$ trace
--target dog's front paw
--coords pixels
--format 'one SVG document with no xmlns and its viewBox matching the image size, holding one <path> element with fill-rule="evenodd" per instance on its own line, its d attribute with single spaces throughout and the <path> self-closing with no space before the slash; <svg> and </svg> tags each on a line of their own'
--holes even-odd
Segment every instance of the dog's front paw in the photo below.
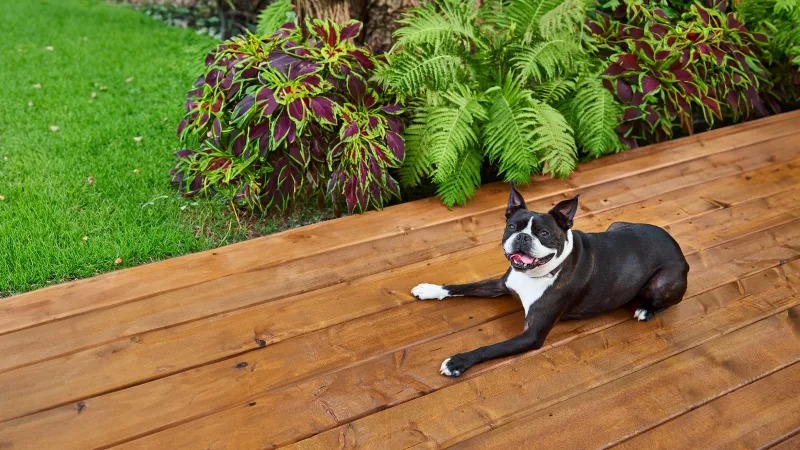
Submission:
<svg viewBox="0 0 800 450">
<path fill-rule="evenodd" d="M 448 296 L 449 295 L 448 291 L 441 286 L 432 284 L 423 283 L 418 285 L 412 289 L 411 293 L 417 298 L 421 300 L 439 299 L 440 300 Z"/>
<path fill-rule="evenodd" d="M 443 361 L 440 367 L 440 374 L 451 377 L 456 377 L 460 376 L 468 369 L 472 366 L 472 365 L 463 354 L 457 354 Z"/>
</svg>

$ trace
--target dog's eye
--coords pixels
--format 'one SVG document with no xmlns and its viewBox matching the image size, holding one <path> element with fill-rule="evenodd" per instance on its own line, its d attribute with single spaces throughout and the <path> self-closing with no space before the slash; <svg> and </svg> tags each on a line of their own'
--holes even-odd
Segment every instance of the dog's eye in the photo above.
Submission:
<svg viewBox="0 0 800 450">
<path fill-rule="evenodd" d="M 513 231 L 517 228 L 516 227 L 515 224 L 511 223 L 507 225 L 508 230 Z"/>
<path fill-rule="evenodd" d="M 547 237 L 549 236 L 549 232 L 545 230 L 541 230 L 539 233 L 539 236 L 543 237 Z"/>
</svg>

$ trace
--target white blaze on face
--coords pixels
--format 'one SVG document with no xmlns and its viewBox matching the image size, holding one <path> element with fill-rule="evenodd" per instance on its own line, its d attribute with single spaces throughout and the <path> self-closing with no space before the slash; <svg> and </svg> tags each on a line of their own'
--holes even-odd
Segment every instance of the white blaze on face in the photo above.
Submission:
<svg viewBox="0 0 800 450">
<path fill-rule="evenodd" d="M 532 234 L 532 226 L 533 218 L 531 218 L 524 229 L 511 234 L 507 240 L 503 244 L 504 251 L 508 254 L 512 254 L 514 252 L 514 248 L 513 244 L 518 235 L 524 233 L 532 237 L 531 254 L 532 256 L 538 259 L 546 257 L 557 252 L 557 250 L 544 246 L 537 237 Z"/>
<path fill-rule="evenodd" d="M 567 238 L 563 250 L 559 256 L 553 258 L 542 266 L 536 267 L 525 272 L 525 274 L 531 277 L 540 277 L 547 276 L 554 270 L 559 267 L 564 260 L 570 255 L 573 249 L 573 235 L 571 230 L 568 230 L 566 234 Z M 552 248 L 552 253 L 557 253 Z"/>
</svg>

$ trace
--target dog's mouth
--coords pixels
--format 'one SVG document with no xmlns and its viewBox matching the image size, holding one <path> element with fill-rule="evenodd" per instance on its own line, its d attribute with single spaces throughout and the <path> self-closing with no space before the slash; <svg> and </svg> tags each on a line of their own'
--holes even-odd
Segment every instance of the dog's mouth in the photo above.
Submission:
<svg viewBox="0 0 800 450">
<path fill-rule="evenodd" d="M 542 258 L 538 258 L 523 252 L 515 252 L 510 254 L 506 254 L 506 258 L 511 262 L 512 267 L 519 269 L 529 270 L 543 265 L 550 261 L 554 257 L 553 253 Z"/>
</svg>

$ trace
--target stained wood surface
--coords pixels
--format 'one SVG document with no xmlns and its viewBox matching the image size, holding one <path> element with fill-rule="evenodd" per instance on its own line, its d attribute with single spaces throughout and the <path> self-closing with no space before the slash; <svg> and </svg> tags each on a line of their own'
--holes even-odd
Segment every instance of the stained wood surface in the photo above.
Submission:
<svg viewBox="0 0 800 450">
<path fill-rule="evenodd" d="M 616 221 L 645 222 L 663 226 L 677 239 L 691 266 L 686 300 L 644 324 L 633 320 L 631 310 L 621 309 L 590 319 L 557 323 L 541 350 L 479 365 L 457 380 L 438 375 L 439 363 L 452 354 L 507 339 L 521 331 L 521 306 L 511 298 L 417 302 L 408 291 L 419 282 L 450 283 L 471 281 L 501 275 L 508 266 L 499 248 L 507 185 L 485 185 L 468 207 L 449 210 L 430 199 L 318 224 L 206 252 L 121 271 L 0 300 L 0 448 L 277 448 L 396 448 L 421 447 L 506 448 L 792 448 L 800 431 L 800 156 L 800 111 L 609 156 L 583 165 L 569 180 L 538 178 L 522 190 L 530 208 L 541 211 L 578 192 L 582 197 L 575 228 L 600 232 Z"/>
</svg>

